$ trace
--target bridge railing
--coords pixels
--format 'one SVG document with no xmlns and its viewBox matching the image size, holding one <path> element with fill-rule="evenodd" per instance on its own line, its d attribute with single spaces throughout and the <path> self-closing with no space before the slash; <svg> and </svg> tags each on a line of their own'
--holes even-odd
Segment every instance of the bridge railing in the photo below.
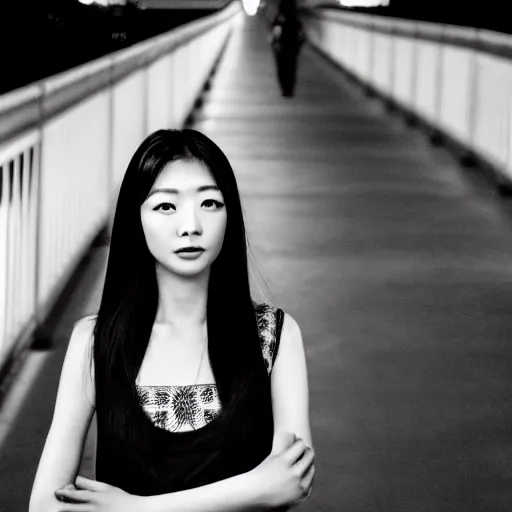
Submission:
<svg viewBox="0 0 512 512">
<path fill-rule="evenodd" d="M 0 97 L 0 381 L 31 341 L 36 328 L 45 318 L 92 241 L 111 216 L 121 179 L 131 156 L 144 137 L 156 129 L 164 127 L 182 127 L 217 61 L 241 10 L 237 1 L 221 11 L 115 53 L 4 95 Z"/>
<path fill-rule="evenodd" d="M 373 90 L 439 131 L 489 164 L 495 172 L 497 180 L 508 186 L 512 178 L 512 36 L 487 30 L 399 19 L 332 9 L 314 9 L 305 14 L 304 21 L 309 40 L 322 52 Z"/>
</svg>

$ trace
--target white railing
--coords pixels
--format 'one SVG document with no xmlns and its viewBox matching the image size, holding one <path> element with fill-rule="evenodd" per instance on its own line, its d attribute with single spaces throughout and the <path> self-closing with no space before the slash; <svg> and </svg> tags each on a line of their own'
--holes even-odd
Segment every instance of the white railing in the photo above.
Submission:
<svg viewBox="0 0 512 512">
<path fill-rule="evenodd" d="M 331 9 L 313 9 L 304 16 L 305 28 L 311 43 L 330 58 L 376 91 L 481 157 L 496 169 L 497 177 L 508 184 L 512 178 L 512 36 L 486 30 L 398 19 Z"/>
<path fill-rule="evenodd" d="M 110 217 L 121 179 L 131 156 L 144 137 L 158 128 L 182 127 L 216 62 L 235 22 L 242 13 L 237 1 L 224 10 L 123 50 L 23 88 L 0 97 L 0 371 L 27 346 L 35 329 L 45 318 L 89 245 Z"/>
</svg>

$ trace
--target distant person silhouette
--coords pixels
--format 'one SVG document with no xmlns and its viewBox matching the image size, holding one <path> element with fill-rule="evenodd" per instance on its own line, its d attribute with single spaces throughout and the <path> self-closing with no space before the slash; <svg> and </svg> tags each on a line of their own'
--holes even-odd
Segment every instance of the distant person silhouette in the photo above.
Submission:
<svg viewBox="0 0 512 512">
<path fill-rule="evenodd" d="M 275 57 L 279 84 L 283 97 L 292 97 L 294 94 L 296 79 L 298 57 L 304 38 L 302 26 L 298 16 L 297 9 L 296 0 L 280 0 L 277 14 L 272 24 L 271 42 Z"/>
</svg>

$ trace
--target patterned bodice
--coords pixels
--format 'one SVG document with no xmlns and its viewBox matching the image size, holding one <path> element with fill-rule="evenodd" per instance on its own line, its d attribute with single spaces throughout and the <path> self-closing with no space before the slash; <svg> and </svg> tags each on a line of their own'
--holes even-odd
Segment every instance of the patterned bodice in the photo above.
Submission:
<svg viewBox="0 0 512 512">
<path fill-rule="evenodd" d="M 155 426 L 172 432 L 197 430 L 216 418 L 221 411 L 221 406 L 217 388 L 215 384 L 195 384 L 197 385 L 174 386 L 162 386 L 136 385 L 141 405 L 145 413 Z M 262 353 L 267 371 L 270 376 L 278 348 L 282 317 L 277 314 L 278 309 L 267 304 L 258 304 L 255 308 Z"/>
</svg>

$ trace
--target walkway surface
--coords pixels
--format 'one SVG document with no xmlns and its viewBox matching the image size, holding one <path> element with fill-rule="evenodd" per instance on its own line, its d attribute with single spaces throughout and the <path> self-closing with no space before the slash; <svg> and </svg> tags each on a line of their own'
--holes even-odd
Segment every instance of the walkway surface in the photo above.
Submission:
<svg viewBox="0 0 512 512">
<path fill-rule="evenodd" d="M 388 112 L 378 100 L 369 100 L 359 88 L 307 46 L 301 56 L 297 94 L 292 100 L 280 97 L 263 23 L 251 18 L 232 37 L 204 105 L 196 117 L 195 127 L 213 138 L 227 154 L 239 179 L 253 259 L 257 262 L 257 290 L 295 317 L 301 327 L 308 359 L 311 419 L 317 466 L 314 496 L 300 509 L 309 512 L 509 512 L 512 501 L 512 314 L 512 220 L 504 201 L 484 182 L 464 169 L 443 149 L 429 146 L 427 137 Z M 51 418 L 60 368 L 73 322 L 98 307 L 107 247 L 99 247 L 90 253 L 54 334 L 55 350 L 34 356 L 32 383 L 0 451 L 0 511 L 25 512 L 34 474 Z M 90 476 L 93 460 L 92 435 L 85 452 L 82 473 Z"/>
</svg>

